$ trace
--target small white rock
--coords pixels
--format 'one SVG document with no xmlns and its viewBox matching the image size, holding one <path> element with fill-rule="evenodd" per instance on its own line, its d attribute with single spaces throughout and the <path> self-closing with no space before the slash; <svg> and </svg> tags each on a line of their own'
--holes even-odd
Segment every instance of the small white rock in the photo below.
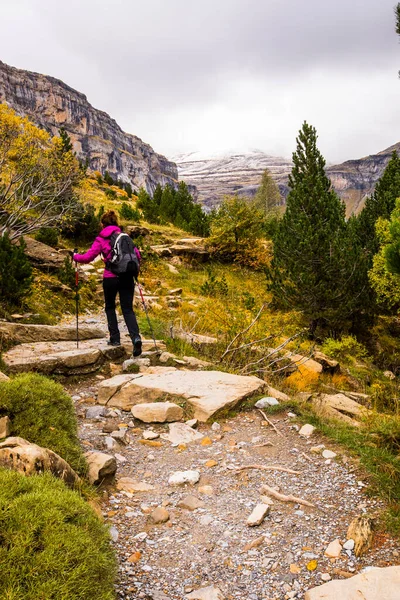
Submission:
<svg viewBox="0 0 400 600">
<path fill-rule="evenodd" d="M 299 432 L 299 435 L 306 437 L 310 437 L 314 432 L 315 431 L 315 427 L 310 424 L 307 424 L 303 425 Z"/>
<path fill-rule="evenodd" d="M 329 557 L 330 558 L 338 558 L 340 555 L 342 550 L 342 546 L 337 538 L 336 540 L 335 540 L 329 544 L 325 551 L 325 556 Z"/>
<path fill-rule="evenodd" d="M 353 539 L 349 539 L 343 544 L 343 548 L 346 550 L 350 550 L 351 551 L 353 550 L 355 545 L 355 541 Z"/>
<path fill-rule="evenodd" d="M 218 422 L 214 422 L 211 427 L 212 430 L 216 432 L 219 432 L 221 430 L 221 426 Z"/>
<path fill-rule="evenodd" d="M 117 542 L 119 537 L 119 533 L 116 527 L 112 526 L 109 531 L 110 532 L 110 536 L 113 542 Z"/>
<path fill-rule="evenodd" d="M 200 479 L 200 475 L 199 471 L 193 470 L 189 470 L 187 471 L 179 471 L 171 474 L 168 481 L 169 485 L 183 485 L 186 483 L 193 485 L 197 483 Z"/>
<path fill-rule="evenodd" d="M 267 408 L 269 406 L 276 406 L 280 404 L 278 400 L 276 398 L 272 397 L 265 397 L 255 402 L 255 407 L 261 409 Z"/>
<path fill-rule="evenodd" d="M 159 438 L 159 434 L 151 430 L 145 430 L 142 435 L 143 439 L 148 440 L 154 440 L 158 438 Z"/>
<path fill-rule="evenodd" d="M 260 525 L 268 514 L 270 509 L 270 505 L 266 504 L 258 504 L 253 510 L 251 514 L 247 520 L 247 526 L 252 527 Z"/>
<path fill-rule="evenodd" d="M 321 577 L 322 581 L 327 582 L 331 580 L 331 576 L 327 573 L 323 573 L 322 575 L 321 573 Z"/>
<path fill-rule="evenodd" d="M 322 454 L 323 458 L 328 459 L 332 459 L 336 457 L 338 455 L 334 452 L 326 449 L 327 450 L 323 450 Z"/>
</svg>

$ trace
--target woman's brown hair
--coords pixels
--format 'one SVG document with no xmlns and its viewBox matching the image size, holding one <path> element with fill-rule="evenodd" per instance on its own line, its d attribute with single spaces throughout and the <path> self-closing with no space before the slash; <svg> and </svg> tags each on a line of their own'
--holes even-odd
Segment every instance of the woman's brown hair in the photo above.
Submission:
<svg viewBox="0 0 400 600">
<path fill-rule="evenodd" d="M 112 225 L 117 226 L 118 226 L 118 219 L 117 215 L 114 210 L 109 210 L 102 215 L 101 220 L 101 224 L 105 227 Z"/>
</svg>

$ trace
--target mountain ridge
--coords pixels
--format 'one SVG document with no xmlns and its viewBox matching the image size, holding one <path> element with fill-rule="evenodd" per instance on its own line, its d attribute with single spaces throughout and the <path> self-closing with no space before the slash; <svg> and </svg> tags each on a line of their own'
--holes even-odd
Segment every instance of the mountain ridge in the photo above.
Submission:
<svg viewBox="0 0 400 600">
<path fill-rule="evenodd" d="M 90 168 L 104 173 L 107 169 L 112 176 L 129 183 L 135 188 L 145 187 L 151 194 L 158 183 L 177 185 L 178 175 L 176 164 L 170 161 L 164 156 L 155 152 L 152 147 L 135 135 L 124 132 L 115 120 L 104 111 L 94 108 L 89 102 L 86 95 L 55 77 L 12 67 L 0 61 L 0 102 L 5 102 L 21 116 L 27 116 L 37 125 L 56 135 L 63 126 L 70 137 L 78 157 L 82 160 L 87 160 Z"/>
<path fill-rule="evenodd" d="M 219 204 L 224 196 L 235 194 L 246 197 L 253 197 L 258 189 L 263 171 L 268 168 L 279 187 L 283 205 L 289 191 L 288 184 L 288 176 L 292 167 L 292 161 L 286 158 L 276 157 L 259 150 L 249 152 L 215 155 L 208 158 L 200 153 L 194 152 L 180 154 L 176 155 L 174 159 L 178 166 L 179 178 L 198 187 L 199 201 L 210 209 Z M 376 184 L 388 164 L 393 151 L 400 151 L 400 142 L 380 152 L 357 159 L 350 159 L 340 164 L 327 166 L 326 172 L 335 190 L 345 203 L 347 214 L 358 213 L 363 207 L 366 197 L 373 193 Z"/>
</svg>

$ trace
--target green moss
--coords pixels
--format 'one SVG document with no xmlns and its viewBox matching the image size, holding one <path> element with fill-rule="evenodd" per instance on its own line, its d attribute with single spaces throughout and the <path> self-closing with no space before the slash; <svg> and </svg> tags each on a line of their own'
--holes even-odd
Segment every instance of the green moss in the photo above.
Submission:
<svg viewBox="0 0 400 600">
<path fill-rule="evenodd" d="M 100 521 L 88 504 L 79 497 L 77 493 L 67 489 L 62 482 L 49 475 L 26 477 L 16 472 L 0 469 L 0 533 L 1 597 L 8 600 L 100 600 L 111 600 L 115 598 L 113 584 L 116 571 L 115 560 L 106 528 Z"/>
<path fill-rule="evenodd" d="M 50 449 L 57 453 L 69 463 L 78 473 L 82 474 L 86 473 L 86 463 L 78 439 L 75 413 L 72 401 L 60 385 L 45 377 L 37 374 L 24 374 L 16 377 L 9 382 L 0 383 L 0 415 L 8 415 L 11 420 L 11 435 L 21 437 L 31 442 Z"/>
</svg>

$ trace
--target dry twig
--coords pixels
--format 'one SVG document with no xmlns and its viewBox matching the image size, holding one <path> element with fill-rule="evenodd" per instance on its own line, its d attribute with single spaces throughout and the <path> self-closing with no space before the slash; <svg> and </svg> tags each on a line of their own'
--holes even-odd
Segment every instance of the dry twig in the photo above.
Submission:
<svg viewBox="0 0 400 600">
<path fill-rule="evenodd" d="M 272 442 L 268 441 L 263 443 L 254 445 L 253 447 L 258 448 L 269 446 L 275 447 L 275 446 Z"/>
<path fill-rule="evenodd" d="M 258 409 L 261 414 L 267 423 L 273 428 L 276 433 L 282 437 L 284 437 L 283 435 L 276 427 L 267 417 L 265 413 L 260 409 Z"/>
<path fill-rule="evenodd" d="M 268 485 L 264 485 L 261 491 L 265 492 L 276 499 L 285 502 L 291 502 L 302 505 L 314 508 L 315 505 L 307 501 L 292 495 L 285 495 L 278 492 L 273 488 L 269 487 Z"/>
<path fill-rule="evenodd" d="M 255 324 L 259 319 L 262 313 L 268 304 L 264 303 L 261 307 L 255 318 L 253 320 L 248 327 L 238 333 L 229 344 L 220 359 L 221 362 L 223 359 L 230 350 L 237 339 L 249 331 Z"/>
<path fill-rule="evenodd" d="M 255 464 L 251 465 L 243 466 L 234 468 L 238 471 L 240 471 L 248 469 L 263 470 L 272 470 L 289 473 L 290 474 L 299 475 L 302 473 L 301 472 L 290 469 L 276 465 L 262 465 Z"/>
</svg>

